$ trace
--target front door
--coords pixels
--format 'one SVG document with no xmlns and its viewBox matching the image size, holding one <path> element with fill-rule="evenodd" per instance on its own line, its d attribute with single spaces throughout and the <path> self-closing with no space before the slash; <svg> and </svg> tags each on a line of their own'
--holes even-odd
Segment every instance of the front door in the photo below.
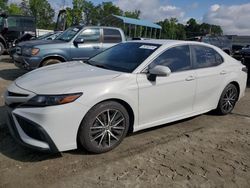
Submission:
<svg viewBox="0 0 250 188">
<path fill-rule="evenodd" d="M 101 52 L 102 51 L 101 34 L 100 29 L 98 28 L 86 28 L 79 34 L 75 40 L 76 41 L 81 41 L 81 40 L 83 41 L 79 43 L 73 42 L 72 45 L 71 50 L 71 54 L 72 60 L 84 60 L 88 59 L 93 56 Z"/>
<path fill-rule="evenodd" d="M 155 81 L 151 81 L 147 79 L 147 74 L 138 74 L 137 79 L 138 84 L 139 88 L 139 125 L 141 128 L 145 128 L 171 121 L 176 119 L 176 118 L 185 116 L 187 114 L 192 113 L 195 94 L 196 85 L 195 72 L 192 68 L 190 58 L 190 54 L 189 45 L 179 46 L 171 48 L 164 52 L 150 64 L 149 68 L 157 65 L 161 65 L 169 67 L 172 73 L 167 77 L 157 77 Z"/>
</svg>

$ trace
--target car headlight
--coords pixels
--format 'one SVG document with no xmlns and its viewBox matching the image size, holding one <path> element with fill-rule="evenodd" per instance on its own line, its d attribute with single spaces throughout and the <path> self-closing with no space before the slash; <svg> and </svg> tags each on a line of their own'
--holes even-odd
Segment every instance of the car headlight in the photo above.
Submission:
<svg viewBox="0 0 250 188">
<path fill-rule="evenodd" d="M 31 51 L 31 55 L 35 56 L 36 55 L 39 53 L 40 49 L 38 48 L 32 48 Z"/>
<path fill-rule="evenodd" d="M 37 95 L 32 98 L 26 103 L 22 106 L 40 107 L 52 106 L 56 105 L 60 105 L 69 103 L 73 102 L 77 99 L 83 94 L 81 93 L 74 93 L 72 94 L 54 95 Z"/>
</svg>

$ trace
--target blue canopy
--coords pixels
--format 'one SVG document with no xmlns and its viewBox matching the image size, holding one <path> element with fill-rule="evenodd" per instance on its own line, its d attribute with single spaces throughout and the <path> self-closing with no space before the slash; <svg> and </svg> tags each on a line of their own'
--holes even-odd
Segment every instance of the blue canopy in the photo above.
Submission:
<svg viewBox="0 0 250 188">
<path fill-rule="evenodd" d="M 123 23 L 129 24 L 138 25 L 146 27 L 149 27 L 157 29 L 161 29 L 163 28 L 159 25 L 158 25 L 146 20 L 142 20 L 130 18 L 121 16 L 113 15 L 115 17 L 123 21 Z"/>
</svg>

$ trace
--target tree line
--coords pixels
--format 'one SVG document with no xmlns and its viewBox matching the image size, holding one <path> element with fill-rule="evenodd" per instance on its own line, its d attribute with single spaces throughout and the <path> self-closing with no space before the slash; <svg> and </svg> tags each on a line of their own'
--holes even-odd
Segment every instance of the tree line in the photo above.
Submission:
<svg viewBox="0 0 250 188">
<path fill-rule="evenodd" d="M 65 8 L 67 15 L 67 25 L 76 25 L 80 24 L 91 25 L 104 25 L 106 17 L 113 14 L 133 18 L 140 19 L 141 14 L 141 10 L 127 11 L 122 10 L 111 2 L 103 2 L 97 5 L 93 4 L 91 1 L 85 0 L 72 0 L 72 6 Z M 47 0 L 22 0 L 20 4 L 12 3 L 8 4 L 8 0 L 0 0 L 0 9 L 7 11 L 8 14 L 33 16 L 36 20 L 37 28 L 48 29 L 53 29 L 55 26 L 55 11 L 51 5 Z M 209 34 L 214 35 L 222 35 L 223 32 L 220 26 L 216 25 L 212 25 L 207 23 L 203 23 L 199 24 L 194 18 L 189 19 L 185 24 L 181 23 L 180 24 L 176 18 L 169 18 L 156 23 L 162 26 L 162 33 L 161 38 L 172 39 L 186 39 L 191 38 L 197 36 L 201 36 Z"/>
</svg>

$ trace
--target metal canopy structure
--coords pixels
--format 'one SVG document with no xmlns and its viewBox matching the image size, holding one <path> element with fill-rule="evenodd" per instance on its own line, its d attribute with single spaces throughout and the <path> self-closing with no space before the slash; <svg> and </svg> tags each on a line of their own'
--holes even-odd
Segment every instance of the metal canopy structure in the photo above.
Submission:
<svg viewBox="0 0 250 188">
<path fill-rule="evenodd" d="M 162 27 L 161 26 L 151 22 L 147 20 L 143 20 L 125 17 L 124 16 L 112 15 L 106 18 L 106 25 L 109 26 L 114 26 L 123 28 L 125 34 L 130 38 L 160 38 L 161 36 L 161 31 Z"/>
</svg>

